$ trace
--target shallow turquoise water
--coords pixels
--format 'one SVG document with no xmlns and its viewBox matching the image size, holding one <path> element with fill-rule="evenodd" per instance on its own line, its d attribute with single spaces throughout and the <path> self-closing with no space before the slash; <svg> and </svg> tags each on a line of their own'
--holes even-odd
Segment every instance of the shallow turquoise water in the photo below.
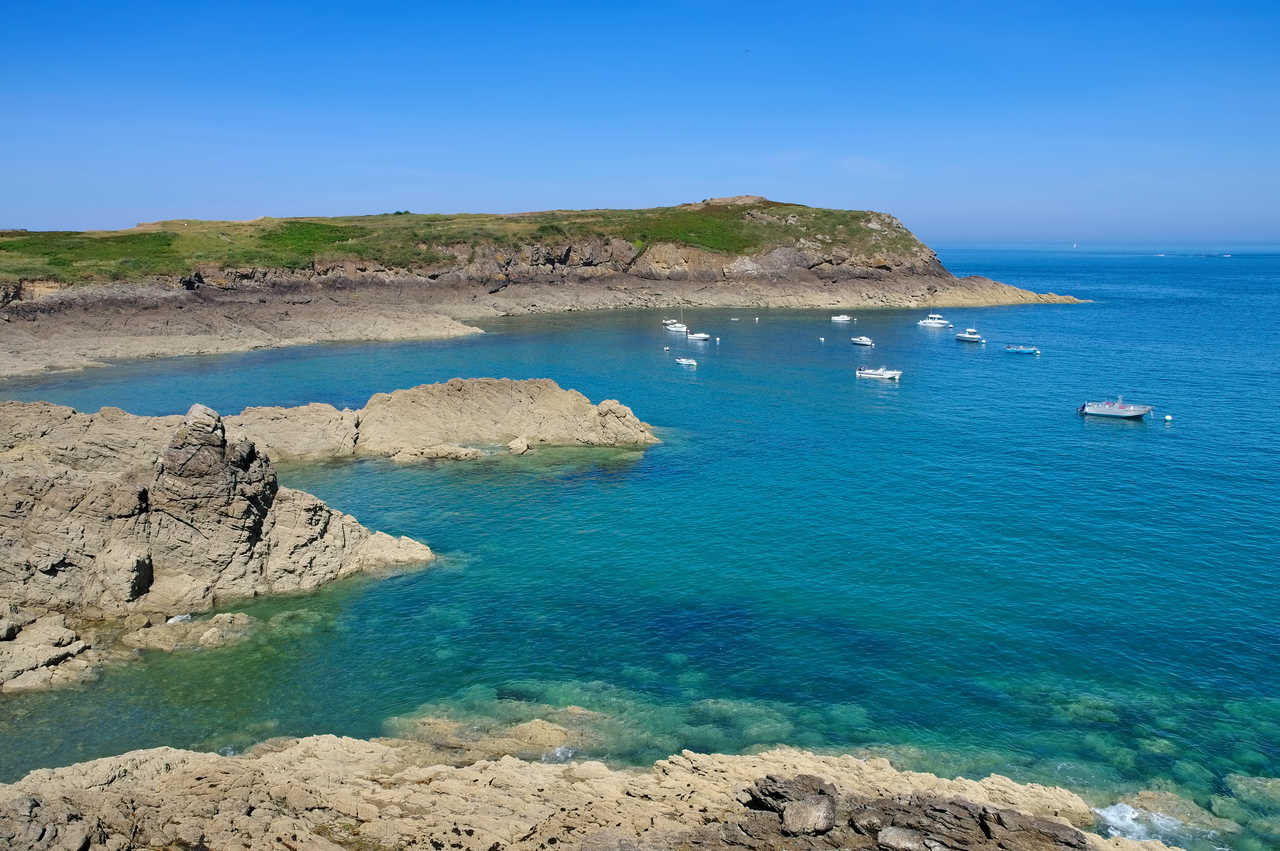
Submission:
<svg viewBox="0 0 1280 851">
<path fill-rule="evenodd" d="M 586 314 L 489 321 L 485 337 L 452 342 L 324 347 L 131 364 L 28 384 L 0 385 L 0 395 L 154 414 L 180 412 L 197 399 L 222 410 L 320 400 L 358 407 L 374 392 L 459 376 L 549 377 L 598 399 L 616 396 L 658 427 L 665 443 L 645 453 L 547 450 L 530 458 L 399 466 L 377 460 L 284 469 L 281 477 L 378 528 L 423 539 L 444 555 L 440 568 L 246 607 L 273 622 L 248 645 L 172 656 L 148 655 L 82 689 L 0 702 L 0 780 L 32 769 L 152 745 L 239 749 L 264 736 L 324 732 L 383 735 L 391 718 L 421 711 L 465 718 L 530 718 L 549 706 L 579 705 L 609 714 L 597 755 L 622 762 L 647 762 L 679 748 L 733 751 L 782 742 L 817 748 L 882 748 L 903 765 L 948 773 L 992 771 L 1089 790 L 1100 804 L 1134 788 L 1168 788 L 1253 825 L 1236 847 L 1280 841 L 1280 811 L 1229 797 L 1229 774 L 1280 776 L 1280 593 L 1275 586 L 1280 530 L 1280 374 L 1272 347 L 1280 308 L 1280 255 L 1220 257 L 946 251 L 949 269 L 1096 299 L 1094 304 L 943 311 L 960 328 L 973 324 L 990 342 L 981 348 L 914 325 L 923 311 L 864 312 L 846 328 L 813 311 L 686 311 L 691 326 L 721 336 L 720 344 L 672 344 L 651 312 Z M 1119 394 L 1174 416 L 1172 424 L 1083 421 L 1073 411 L 1082 400 Z M 901 387 L 853 378 L 858 362 L 904 369 Z M 1042 358 L 1005 355 L 1007 342 L 1034 342 Z M 696 372 L 670 363 L 684 348 L 697 352 Z M 849 346 L 849 335 L 866 333 L 879 343 L 874 351 Z"/>
</svg>

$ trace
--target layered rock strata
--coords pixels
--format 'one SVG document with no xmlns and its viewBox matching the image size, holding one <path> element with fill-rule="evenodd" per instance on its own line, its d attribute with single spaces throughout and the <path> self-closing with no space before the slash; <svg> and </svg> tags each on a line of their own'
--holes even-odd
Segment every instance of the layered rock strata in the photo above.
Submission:
<svg viewBox="0 0 1280 851">
<path fill-rule="evenodd" d="M 609 398 L 594 406 L 584 395 L 545 379 L 514 381 L 510 379 L 459 379 L 374 395 L 358 412 L 321 403 L 292 408 L 252 407 L 227 422 L 244 430 L 275 459 L 315 459 L 358 455 L 394 457 L 403 461 L 418 458 L 472 458 L 481 456 L 478 446 L 503 446 L 514 454 L 523 454 L 535 445 L 590 446 L 645 446 L 659 442 L 648 425 L 639 420 L 627 406 Z"/>
<path fill-rule="evenodd" d="M 4 601 L 7 640 L 0 641 L 0 688 L 7 691 L 50 685 L 90 667 L 65 663 L 99 661 L 67 621 L 118 618 L 137 613 L 163 617 L 206 610 L 221 602 L 265 594 L 302 591 L 363 570 L 430 561 L 431 550 L 417 542 L 372 531 L 308 494 L 279 486 L 272 462 L 242 435 L 230 435 L 217 412 L 197 404 L 184 417 L 142 418 L 109 408 L 91 416 L 51 404 L 0 403 L 0 600 Z"/>
<path fill-rule="evenodd" d="M 975 781 L 896 771 L 886 760 L 820 756 L 787 748 L 750 756 L 701 755 L 688 752 L 659 761 L 648 771 L 613 770 L 598 762 L 558 764 L 524 762 L 510 757 L 458 767 L 435 764 L 411 742 L 318 737 L 265 743 L 241 758 L 160 748 L 30 774 L 13 785 L 0 785 L 0 845 L 16 849 L 156 847 L 366 849 L 698 848 L 702 847 L 910 849 L 1164 849 L 1162 843 L 1107 839 L 1085 832 L 1095 821 L 1085 802 L 1067 790 L 1015 783 L 998 775 Z"/>
</svg>

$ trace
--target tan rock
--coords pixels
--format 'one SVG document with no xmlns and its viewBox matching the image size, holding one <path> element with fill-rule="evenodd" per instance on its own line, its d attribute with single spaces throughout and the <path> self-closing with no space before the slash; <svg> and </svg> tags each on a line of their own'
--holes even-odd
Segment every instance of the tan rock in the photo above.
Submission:
<svg viewBox="0 0 1280 851">
<path fill-rule="evenodd" d="M 429 456 L 433 448 L 446 445 L 489 446 L 508 445 L 519 437 L 530 443 L 575 446 L 644 446 L 658 442 L 650 428 L 617 400 L 606 400 L 595 406 L 577 391 L 564 390 L 551 380 L 455 379 L 442 384 L 425 385 L 388 394 L 375 394 L 360 413 L 356 454 L 404 457 L 401 453 Z"/>
<path fill-rule="evenodd" d="M 357 434 L 357 414 L 349 409 L 339 410 L 328 404 L 312 403 L 298 407 L 249 407 L 238 415 L 225 418 L 228 427 L 243 429 L 260 449 L 275 461 L 340 457 L 353 455 Z"/>
<path fill-rule="evenodd" d="M 737 797 L 765 775 L 795 776 L 798 768 L 819 769 L 836 796 L 905 799 L 957 783 L 848 757 L 827 757 L 785 748 L 745 757 L 684 753 L 656 763 L 650 770 L 612 770 L 599 763 L 552 765 L 505 758 L 455 768 L 423 761 L 431 755 L 412 743 L 319 736 L 279 742 L 240 758 L 157 748 L 58 769 L 39 770 L 0 790 L 0 836 L 25 837 L 89 825 L 99 848 L 123 841 L 139 847 L 202 843 L 209 847 L 269 847 L 284 835 L 292 847 L 356 846 L 358 837 L 408 848 L 428 848 L 433 842 L 460 849 L 567 847 L 628 844 L 676 846 L 706 826 L 753 817 Z M 1050 814 L 1036 809 L 1050 799 L 1041 791 L 1026 797 L 1022 816 L 1005 807 L 1000 823 L 1023 835 L 1077 837 L 1100 849 L 1127 846 L 1076 833 L 1056 822 L 1029 822 Z M 795 829 L 825 829 L 828 814 L 795 812 Z M 1076 796 L 1059 789 L 1053 812 L 1067 810 L 1091 824 L 1085 807 L 1066 806 Z M 1016 783 L 1001 792 L 1023 802 Z M 1127 847 L 1158 851 L 1159 842 Z M 927 818 L 928 806 L 911 812 Z M 974 802 L 965 813 L 991 802 Z"/>
</svg>

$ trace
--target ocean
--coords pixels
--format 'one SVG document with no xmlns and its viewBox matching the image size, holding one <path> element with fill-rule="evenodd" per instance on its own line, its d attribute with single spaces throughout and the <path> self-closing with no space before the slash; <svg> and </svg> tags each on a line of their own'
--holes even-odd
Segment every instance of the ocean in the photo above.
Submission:
<svg viewBox="0 0 1280 851">
<path fill-rule="evenodd" d="M 950 270 L 1091 299 L 1093 303 L 942 310 L 955 329 L 918 328 L 925 310 L 855 311 L 856 323 L 831 323 L 829 311 L 686 309 L 685 322 L 715 338 L 699 345 L 662 330 L 657 312 L 591 312 L 485 320 L 486 335 L 440 342 L 325 346 L 140 362 L 0 386 L 0 396 L 168 415 L 199 401 L 228 414 L 249 405 L 325 402 L 359 408 L 372 393 L 460 376 L 549 377 L 594 399 L 618 398 L 656 428 L 664 443 L 648 450 L 543 449 L 528 457 L 399 465 L 381 459 L 281 467 L 281 483 L 309 491 L 374 528 L 427 541 L 442 557 L 432 569 L 238 606 L 269 623 L 245 644 L 174 655 L 146 654 L 82 688 L 0 699 L 0 781 L 32 770 L 157 745 L 237 752 L 269 736 L 333 733 L 365 737 L 393 734 L 403 717 L 429 713 L 477 723 L 533 718 L 570 705 L 603 713 L 589 757 L 642 765 L 683 748 L 734 753 L 779 744 L 887 755 L 900 767 L 973 776 L 991 772 L 1073 788 L 1101 809 L 1101 829 L 1169 839 L 1192 848 L 1264 848 L 1280 843 L 1280 786 L 1249 779 L 1280 776 L 1280 361 L 1273 350 L 1280 313 L 1280 254 L 953 250 L 939 252 Z M 1116 802 L 1141 789 L 1172 792 L 1244 827 L 1232 834 L 1129 811 Z M 1156 408 L 1142 423 L 1080 418 L 1080 402 L 1118 396 Z M 904 370 L 900 384 L 854 378 L 857 364 Z M 957 343 L 953 334 L 972 325 L 987 344 Z M 1006 354 L 1007 343 L 1039 346 L 1040 357 Z M 875 349 L 850 345 L 857 334 L 873 337 Z M 696 357 L 696 370 L 674 365 L 674 356 Z"/>
</svg>

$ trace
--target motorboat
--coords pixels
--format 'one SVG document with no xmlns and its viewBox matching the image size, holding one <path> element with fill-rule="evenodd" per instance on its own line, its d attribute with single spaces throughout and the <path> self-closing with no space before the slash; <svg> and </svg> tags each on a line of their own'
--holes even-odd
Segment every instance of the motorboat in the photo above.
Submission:
<svg viewBox="0 0 1280 851">
<path fill-rule="evenodd" d="M 697 363 L 696 359 L 684 357 L 678 357 L 674 359 L 676 364 L 683 365 L 681 366 L 697 367 Z"/>
<path fill-rule="evenodd" d="M 1006 345 L 1005 352 L 1008 353 L 1040 356 L 1040 351 L 1037 347 L 1025 345 Z"/>
<path fill-rule="evenodd" d="M 872 369 L 873 368 L 858 367 L 855 374 L 859 378 L 869 378 L 898 381 L 902 374 L 902 370 L 891 370 L 883 367 Z"/>
<path fill-rule="evenodd" d="M 678 320 L 669 318 L 667 318 L 662 320 L 662 324 L 665 326 L 669 326 L 677 323 Z"/>
<path fill-rule="evenodd" d="M 729 321 L 735 322 L 740 321 L 740 317 L 731 317 L 730 316 Z"/>
<path fill-rule="evenodd" d="M 873 347 L 874 343 L 870 337 L 863 335 L 861 336 L 851 337 L 851 342 L 853 345 Z"/>
<path fill-rule="evenodd" d="M 1149 405 L 1136 405 L 1123 402 L 1122 396 L 1118 396 L 1115 401 L 1093 402 L 1086 401 L 1078 408 L 1077 413 L 1081 415 L 1087 415 L 1126 419 L 1142 419 L 1152 411 L 1153 407 Z"/>
<path fill-rule="evenodd" d="M 679 322 L 673 322 L 665 326 L 667 331 L 682 333 L 688 332 L 688 327 L 684 324 Z"/>
<path fill-rule="evenodd" d="M 950 327 L 951 323 L 944 319 L 940 314 L 934 313 L 930 313 L 925 319 L 919 320 L 917 324 L 922 327 Z"/>
<path fill-rule="evenodd" d="M 695 341 L 704 341 L 708 340 L 712 337 L 709 333 L 701 332 L 688 332 L 687 339 Z"/>
<path fill-rule="evenodd" d="M 958 341 L 967 342 L 986 343 L 985 339 L 973 328 L 967 328 L 964 332 L 956 334 L 955 339 Z"/>
<path fill-rule="evenodd" d="M 847 322 L 852 321 L 852 316 L 845 314 L 838 314 L 830 317 L 832 322 Z"/>
</svg>

